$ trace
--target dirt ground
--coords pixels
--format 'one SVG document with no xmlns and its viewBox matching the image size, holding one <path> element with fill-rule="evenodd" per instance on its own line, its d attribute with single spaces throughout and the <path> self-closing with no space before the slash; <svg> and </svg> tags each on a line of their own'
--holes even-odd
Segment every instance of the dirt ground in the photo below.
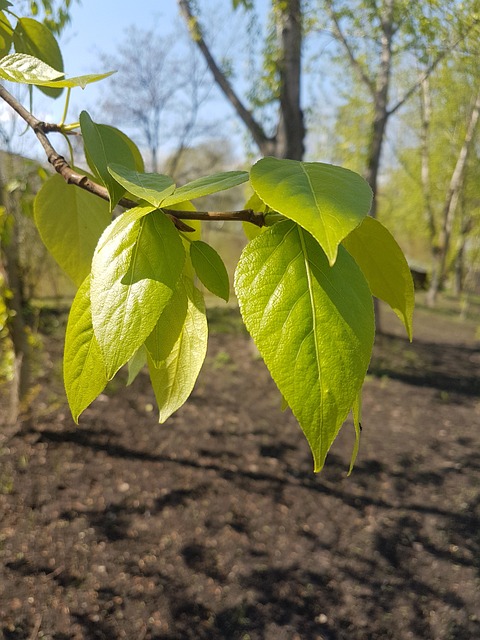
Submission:
<svg viewBox="0 0 480 640">
<path fill-rule="evenodd" d="M 35 418 L 0 447 L 0 636 L 8 640 L 208 640 L 407 640 L 477 640 L 480 630 L 480 348 L 460 322 L 420 314 L 420 326 L 412 346 L 399 334 L 379 337 L 364 394 L 364 426 L 359 457 L 352 476 L 346 477 L 353 439 L 353 427 L 347 423 L 333 449 L 323 472 L 315 476 L 308 447 L 292 415 L 281 412 L 279 395 L 247 337 L 238 332 L 212 335 L 206 366 L 189 402 L 164 426 L 157 425 L 153 397 L 143 373 L 127 391 L 117 382 L 86 411 L 78 428 L 72 423 L 62 395 L 56 395 L 60 385 L 60 364 L 46 352 L 40 391 L 35 402 Z"/>
</svg>

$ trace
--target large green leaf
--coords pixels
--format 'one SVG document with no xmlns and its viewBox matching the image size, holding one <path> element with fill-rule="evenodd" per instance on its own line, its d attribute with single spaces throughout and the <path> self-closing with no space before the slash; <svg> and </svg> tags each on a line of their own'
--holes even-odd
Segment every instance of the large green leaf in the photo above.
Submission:
<svg viewBox="0 0 480 640">
<path fill-rule="evenodd" d="M 107 228 L 105 235 L 108 239 L 101 238 L 92 263 L 91 301 L 94 330 L 104 358 L 109 379 L 130 359 L 152 331 L 160 315 L 171 297 L 184 266 L 185 254 L 182 242 L 172 222 L 161 212 L 155 211 L 136 220 L 122 228 L 121 218 L 113 223 L 122 229 L 117 233 L 112 233 L 112 228 Z"/>
<path fill-rule="evenodd" d="M 139 205 L 139 206 L 129 209 L 116 218 L 114 222 L 110 225 L 108 230 L 103 234 L 97 245 L 97 251 L 99 251 L 109 242 L 124 231 L 134 222 L 155 211 L 155 207 L 147 205 Z"/>
<path fill-rule="evenodd" d="M 89 193 L 72 185 L 68 185 L 60 175 L 56 174 L 51 177 L 44 184 L 36 196 L 34 203 L 34 214 L 36 224 L 43 242 L 57 262 L 79 287 L 90 271 L 93 254 L 99 238 L 111 220 L 108 203 Z"/>
<path fill-rule="evenodd" d="M 10 50 L 12 44 L 13 38 L 13 30 L 9 21 L 7 17 L 2 10 L 0 11 L 0 58 L 8 54 Z"/>
<path fill-rule="evenodd" d="M 205 311 L 205 307 L 202 294 L 194 287 L 192 281 L 184 276 L 182 280 L 188 299 L 188 307 L 184 325 L 171 351 L 164 361 L 155 364 L 149 356 L 149 371 L 152 384 L 159 408 L 159 422 L 164 423 L 174 411 L 184 404 L 191 393 L 206 355 L 208 336 L 208 328 Z"/>
<path fill-rule="evenodd" d="M 193 241 L 190 245 L 190 255 L 195 272 L 202 283 L 210 292 L 228 302 L 230 291 L 230 285 L 227 271 L 222 259 L 213 247 L 202 241 Z"/>
<path fill-rule="evenodd" d="M 135 158 L 130 146 L 125 140 L 114 128 L 95 123 L 87 112 L 83 111 L 80 115 L 80 124 L 88 163 L 91 169 L 101 180 L 109 192 L 112 211 L 126 191 L 110 174 L 108 170 L 108 165 L 115 161 L 130 169 L 135 170 L 136 166 Z"/>
<path fill-rule="evenodd" d="M 165 199 L 162 205 L 164 207 L 169 207 L 180 202 L 188 201 L 225 190 L 241 184 L 248 180 L 248 173 L 244 171 L 230 171 L 228 172 L 223 172 L 200 178 L 193 181 L 176 189 L 174 193 Z"/>
<path fill-rule="evenodd" d="M 249 243 L 242 254 L 236 270 L 235 287 L 244 321 L 283 396 L 301 425 L 313 452 L 315 471 L 321 470 L 331 445 L 354 403 L 365 376 L 371 355 L 374 335 L 374 322 L 372 298 L 367 282 L 352 257 L 340 246 L 335 266 L 329 267 L 325 254 L 311 235 L 291 221 L 283 221 L 275 225 Z"/>
<path fill-rule="evenodd" d="M 64 374 L 64 381 L 68 402 L 75 422 L 86 407 L 99 395 L 106 385 L 107 381 L 105 366 L 98 343 L 94 334 L 92 323 L 90 299 L 90 276 L 88 276 L 79 288 L 72 305 L 67 325 L 65 342 L 63 368 Z"/>
<path fill-rule="evenodd" d="M 351 171 L 337 166 L 321 163 L 312 163 L 266 157 L 257 162 L 251 169 L 250 177 L 252 186 L 261 199 L 271 208 L 296 222 L 314 236 L 325 252 L 331 265 L 335 262 L 339 243 L 358 225 L 368 213 L 371 205 L 372 195 L 370 187 L 362 177 Z"/>
<path fill-rule="evenodd" d="M 63 72 L 64 68 L 63 60 L 60 48 L 55 37 L 49 29 L 43 23 L 31 18 L 20 18 L 17 22 L 13 37 L 14 46 L 17 53 L 27 54 L 39 59 L 54 69 Z M 39 86 L 40 90 L 50 97 L 56 98 L 62 94 L 62 88 L 51 88 Z"/>
<path fill-rule="evenodd" d="M 37 84 L 43 82 L 48 82 L 63 77 L 63 72 L 56 70 L 40 60 L 30 55 L 16 53 L 5 56 L 0 61 L 0 77 L 8 81 L 27 84 Z"/>
<path fill-rule="evenodd" d="M 368 217 L 350 234 L 344 239 L 343 244 L 356 261 L 362 270 L 369 284 L 373 295 L 388 303 L 404 324 L 410 341 L 412 340 L 413 322 L 413 313 L 415 301 L 413 279 L 406 259 L 401 249 L 391 234 L 378 220 Z"/>
<path fill-rule="evenodd" d="M 107 168 L 112 177 L 130 193 L 159 208 L 166 197 L 174 191 L 175 185 L 172 179 L 168 176 L 155 173 L 141 173 L 137 171 L 130 170 L 118 164 L 112 164 Z"/>
<path fill-rule="evenodd" d="M 181 277 L 177 284 L 177 287 L 167 305 L 161 314 L 154 329 L 145 342 L 146 347 L 151 360 L 155 366 L 159 367 L 164 360 L 168 357 L 182 330 L 184 325 L 188 307 L 188 298 L 183 280 L 185 279 Z"/>
</svg>

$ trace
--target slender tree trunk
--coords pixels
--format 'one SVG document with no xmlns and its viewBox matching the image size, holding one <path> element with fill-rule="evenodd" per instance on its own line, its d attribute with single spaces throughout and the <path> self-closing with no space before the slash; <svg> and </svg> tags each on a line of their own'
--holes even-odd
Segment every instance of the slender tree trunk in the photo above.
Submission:
<svg viewBox="0 0 480 640">
<path fill-rule="evenodd" d="M 467 126 L 465 135 L 450 182 L 442 217 L 442 225 L 439 236 L 438 247 L 435 253 L 430 287 L 426 297 L 428 306 L 434 306 L 440 289 L 445 279 L 448 254 L 450 247 L 451 234 L 458 206 L 459 200 L 464 183 L 468 155 L 474 138 L 480 115 L 480 89 L 476 96 Z"/>
<path fill-rule="evenodd" d="M 186 22 L 193 40 L 201 52 L 216 82 L 248 130 L 261 153 L 265 155 L 301 160 L 304 154 L 305 128 L 300 98 L 301 84 L 301 61 L 303 34 L 303 17 L 301 0 L 284 0 L 274 5 L 274 17 L 277 28 L 279 53 L 278 58 L 278 68 L 280 79 L 279 102 L 279 114 L 275 134 L 272 138 L 266 134 L 263 127 L 256 119 L 252 111 L 248 109 L 214 58 L 205 40 L 197 18 L 193 13 L 192 4 L 189 0 L 177 0 L 180 11 Z"/>
<path fill-rule="evenodd" d="M 8 242 L 1 247 L 1 265 L 6 287 L 12 293 L 8 301 L 8 308 L 12 313 L 8 324 L 9 332 L 14 352 L 14 367 L 7 418 L 7 426 L 15 426 L 21 412 L 25 409 L 25 403 L 30 385 L 30 376 L 31 356 L 24 317 L 24 301 L 20 267 L 17 227 L 16 222 L 12 228 Z M 6 206 L 8 211 L 11 199 L 5 192 L 3 181 L 0 175 L 0 206 Z"/>
<path fill-rule="evenodd" d="M 280 54 L 279 66 L 280 82 L 280 103 L 279 122 L 277 131 L 275 155 L 278 157 L 302 160 L 305 150 L 304 144 L 305 132 L 303 113 L 301 107 L 301 73 L 302 33 L 303 29 L 302 20 L 301 0 L 290 0 L 284 4 L 279 4 L 277 19 L 277 27 L 279 32 Z"/>
<path fill-rule="evenodd" d="M 381 57 L 374 95 L 374 117 L 372 125 L 365 177 L 373 192 L 374 196 L 370 215 L 376 218 L 377 210 L 378 179 L 382 152 L 385 139 L 386 129 L 389 116 L 388 105 L 392 65 L 392 43 L 394 32 L 394 0 L 385 0 L 384 8 L 380 15 L 382 28 L 381 45 Z"/>
</svg>

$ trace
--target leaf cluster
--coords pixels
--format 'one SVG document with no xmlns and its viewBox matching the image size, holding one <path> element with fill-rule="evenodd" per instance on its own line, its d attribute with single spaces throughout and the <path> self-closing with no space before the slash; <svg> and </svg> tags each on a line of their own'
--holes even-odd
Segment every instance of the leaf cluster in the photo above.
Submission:
<svg viewBox="0 0 480 640">
<path fill-rule="evenodd" d="M 356 436 L 351 468 L 357 452 L 361 426 L 361 391 L 371 355 L 375 331 L 372 294 L 388 302 L 412 335 L 413 285 L 406 260 L 393 237 L 379 222 L 368 217 L 372 199 L 371 187 L 358 174 L 339 166 L 266 157 L 255 163 L 249 171 L 227 171 L 205 176 L 178 187 L 168 175 L 146 172 L 137 146 L 118 129 L 95 122 L 85 110 L 79 115 L 79 125 L 90 173 L 75 173 L 52 151 L 49 155 L 60 174 L 48 178 L 34 202 L 35 220 L 45 246 L 79 287 L 69 315 L 64 350 L 64 379 L 68 401 L 75 421 L 124 365 L 129 369 L 129 384 L 146 365 L 159 408 L 159 420 L 164 423 L 189 397 L 205 358 L 208 336 L 203 287 L 227 302 L 230 290 L 227 272 L 219 254 L 201 239 L 200 219 L 216 219 L 214 213 L 195 211 L 193 200 L 247 183 L 251 195 L 244 211 L 223 213 L 223 219 L 246 219 L 249 239 L 236 268 L 234 287 L 242 317 L 285 401 L 299 422 L 312 451 L 315 471 L 319 471 L 341 426 L 352 410 Z M 43 57 L 33 55 L 33 49 L 5 55 L 0 61 L 0 77 L 53 90 L 86 84 L 102 76 L 65 79 L 53 46 L 49 48 L 45 28 L 22 21 L 22 27 Z M 35 119 L 34 129 L 45 148 L 50 149 L 45 127 Z M 10 99 L 20 115 L 24 112 Z"/>
</svg>

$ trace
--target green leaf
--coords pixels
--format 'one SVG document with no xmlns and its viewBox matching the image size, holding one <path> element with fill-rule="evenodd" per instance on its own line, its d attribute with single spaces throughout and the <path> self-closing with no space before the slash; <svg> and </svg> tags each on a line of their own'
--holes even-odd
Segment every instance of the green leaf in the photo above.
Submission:
<svg viewBox="0 0 480 640">
<path fill-rule="evenodd" d="M 246 203 L 244 208 L 253 210 L 255 212 L 261 213 L 265 213 L 269 209 L 266 204 L 262 201 L 256 193 L 253 194 Z M 256 225 L 249 222 L 242 222 L 243 229 L 246 236 L 249 241 L 252 240 L 266 230 L 266 227 L 260 227 Z"/>
<path fill-rule="evenodd" d="M 409 266 L 401 249 L 391 234 L 378 220 L 368 217 L 342 242 L 344 246 L 354 258 L 364 274 L 369 284 L 372 294 L 389 304 L 405 326 L 409 339 L 412 340 L 413 324 L 413 313 L 415 301 L 414 292 L 414 285 Z"/>
<path fill-rule="evenodd" d="M 99 238 L 111 220 L 108 203 L 89 193 L 72 185 L 68 185 L 60 175 L 56 174 L 50 177 L 44 184 L 36 196 L 34 203 L 34 215 L 36 224 L 43 242 L 53 257 L 78 286 L 82 283 L 90 271 L 93 254 Z"/>
<path fill-rule="evenodd" d="M 12 44 L 13 38 L 13 30 L 9 21 L 6 15 L 0 10 L 0 57 L 6 56 L 10 50 Z"/>
<path fill-rule="evenodd" d="M 183 280 L 181 277 L 171 298 L 160 316 L 154 329 L 145 342 L 146 347 L 151 360 L 156 367 L 160 367 L 162 362 L 168 357 L 180 335 L 184 325 L 188 307 L 188 299 Z"/>
<path fill-rule="evenodd" d="M 105 231 L 106 242 L 102 236 L 93 258 L 91 292 L 93 326 L 105 361 L 109 380 L 130 359 L 152 331 L 159 317 L 173 293 L 185 263 L 185 252 L 179 235 L 171 221 L 162 212 L 156 211 L 137 219 L 124 228 L 121 218 Z M 115 234 L 116 224 L 121 229 Z"/>
<path fill-rule="evenodd" d="M 88 163 L 91 169 L 101 180 L 109 192 L 111 211 L 125 193 L 125 189 L 111 176 L 108 170 L 108 165 L 114 162 L 119 162 L 127 168 L 135 170 L 135 159 L 130 146 L 120 134 L 113 127 L 97 124 L 92 120 L 87 112 L 83 111 L 80 115 L 80 124 Z"/>
<path fill-rule="evenodd" d="M 102 236 L 96 247 L 98 253 L 105 245 L 129 227 L 134 222 L 155 211 L 155 207 L 147 205 L 140 205 L 137 207 L 127 210 L 115 219 L 115 222 L 111 224 L 108 230 Z"/>
<path fill-rule="evenodd" d="M 169 355 L 157 367 L 149 357 L 149 371 L 152 384 L 159 408 L 159 422 L 164 423 L 188 398 L 192 391 L 206 355 L 208 336 L 208 329 L 203 298 L 202 294 L 195 288 L 192 281 L 184 276 L 182 280 L 188 299 L 188 307 L 184 325 Z"/>
<path fill-rule="evenodd" d="M 175 185 L 172 179 L 168 176 L 155 173 L 139 173 L 138 171 L 130 170 L 118 164 L 110 164 L 108 168 L 110 175 L 131 194 L 142 199 L 156 207 L 159 208 L 166 197 L 174 191 Z"/>
<path fill-rule="evenodd" d="M 0 77 L 8 81 L 34 85 L 38 83 L 51 81 L 63 77 L 64 73 L 54 69 L 40 60 L 29 55 L 21 54 L 9 54 L 0 60 Z"/>
<path fill-rule="evenodd" d="M 190 245 L 190 255 L 194 269 L 200 280 L 203 284 L 210 292 L 228 302 L 230 290 L 228 274 L 225 266 L 221 258 L 214 248 L 202 241 L 193 241 Z"/>
<path fill-rule="evenodd" d="M 128 362 L 128 377 L 127 381 L 126 386 L 130 386 L 139 374 L 143 368 L 147 363 L 147 352 L 145 346 L 141 345 L 140 347 L 130 360 Z"/>
<path fill-rule="evenodd" d="M 43 24 L 31 18 L 20 18 L 17 22 L 13 37 L 15 49 L 17 53 L 30 55 L 40 60 L 63 74 L 64 68 L 63 60 L 60 48 L 55 37 L 49 29 Z M 48 96 L 54 98 L 59 97 L 63 91 L 60 87 L 55 89 L 39 86 L 40 90 Z"/>
<path fill-rule="evenodd" d="M 190 200 L 226 190 L 243 183 L 248 180 L 248 173 L 244 171 L 231 171 L 227 172 L 223 172 L 197 179 L 176 189 L 175 192 L 164 200 L 162 206 L 169 207 L 174 204 L 185 201 Z"/>
<path fill-rule="evenodd" d="M 78 417 L 102 391 L 107 384 L 107 380 L 103 358 L 93 330 L 92 323 L 90 299 L 90 277 L 87 277 L 77 292 L 70 311 L 66 332 L 63 364 L 64 382 L 68 401 L 74 421 L 78 424 Z"/>
<path fill-rule="evenodd" d="M 313 237 L 291 221 L 284 221 L 274 225 L 247 245 L 242 254 L 236 270 L 235 287 L 244 321 L 283 396 L 298 420 L 306 436 L 313 454 L 315 471 L 321 470 L 331 445 L 348 414 L 362 385 L 371 355 L 374 335 L 374 322 L 372 298 L 366 280 L 351 256 L 340 246 L 335 266 L 329 267 L 325 254 Z"/>
<path fill-rule="evenodd" d="M 115 71 L 98 74 L 88 74 L 69 78 L 65 78 L 61 80 L 51 81 L 37 82 L 36 86 L 40 87 L 63 88 L 74 88 L 79 87 L 83 89 L 88 85 L 102 80 L 112 75 Z"/>
<path fill-rule="evenodd" d="M 356 227 L 369 212 L 372 199 L 372 191 L 364 179 L 357 174 L 341 167 L 322 163 L 312 163 L 266 157 L 257 162 L 251 169 L 250 177 L 252 186 L 261 199 L 274 210 L 293 220 L 313 235 L 327 255 L 330 265 L 335 263 L 339 243 Z"/>
<path fill-rule="evenodd" d="M 135 142 L 122 131 L 114 127 L 107 125 L 102 125 L 106 130 L 112 129 L 114 133 L 124 141 L 129 147 L 132 154 L 134 158 L 135 164 L 134 168 L 140 172 L 144 172 L 144 163 L 143 158 L 139 149 Z"/>
<path fill-rule="evenodd" d="M 9 7 L 13 6 L 12 3 L 7 0 L 0 0 L 0 10 L 2 10 L 2 11 L 9 8 Z"/>
<path fill-rule="evenodd" d="M 360 440 L 362 427 L 361 422 L 361 411 L 362 401 L 361 390 L 360 390 L 352 408 L 354 428 L 355 430 L 355 441 L 354 448 L 352 453 L 350 465 L 349 470 L 347 475 L 350 476 L 353 470 L 354 466 L 359 450 Z"/>
</svg>

